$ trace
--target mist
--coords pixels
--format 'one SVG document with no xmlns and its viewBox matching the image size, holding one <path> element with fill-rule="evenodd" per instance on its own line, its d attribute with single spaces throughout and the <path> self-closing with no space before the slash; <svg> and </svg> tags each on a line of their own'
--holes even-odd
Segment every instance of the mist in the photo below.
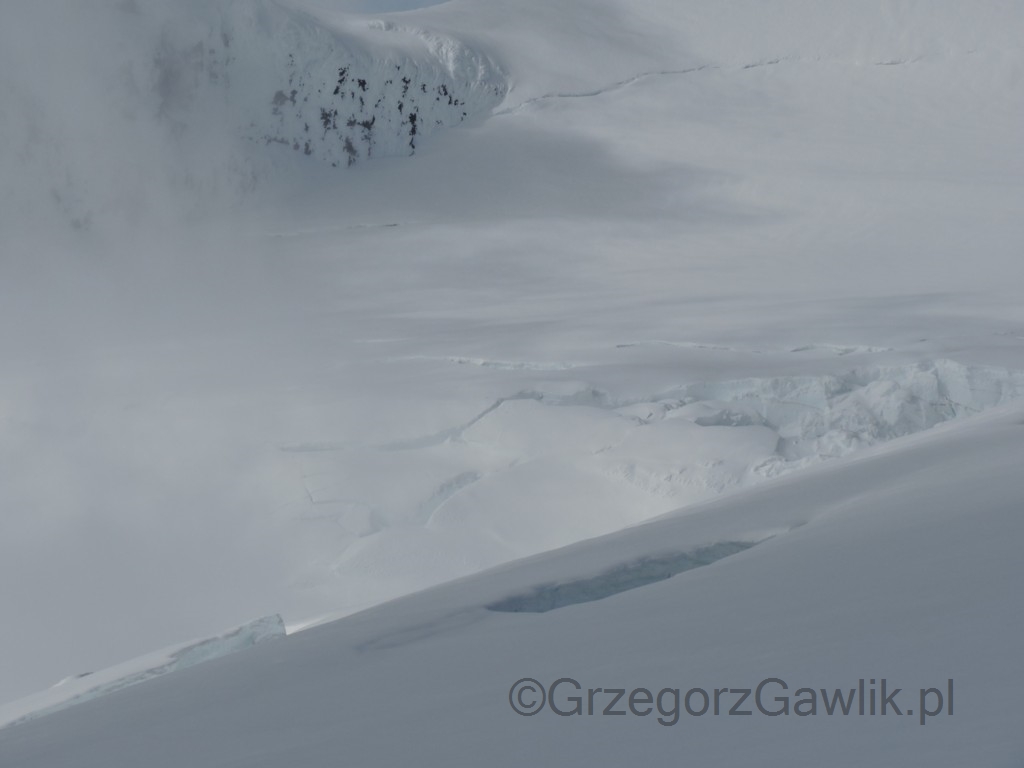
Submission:
<svg viewBox="0 0 1024 768">
<path fill-rule="evenodd" d="M 286 327 L 272 319 L 281 292 L 261 255 L 215 222 L 252 190 L 252 176 L 219 94 L 203 93 L 190 52 L 210 17 L 200 3 L 15 1 L 0 6 L 0 436 L 0 581 L 0 613 L 7 617 L 0 664 L 0 699 L 6 700 L 53 683 L 61 673 L 76 674 L 135 653 L 273 610 L 279 602 L 284 566 L 272 561 L 274 477 L 260 452 L 267 426 L 230 394 L 251 372 L 254 350 L 234 347 L 224 339 Z M 265 598 L 244 597 L 258 583 Z"/>
</svg>

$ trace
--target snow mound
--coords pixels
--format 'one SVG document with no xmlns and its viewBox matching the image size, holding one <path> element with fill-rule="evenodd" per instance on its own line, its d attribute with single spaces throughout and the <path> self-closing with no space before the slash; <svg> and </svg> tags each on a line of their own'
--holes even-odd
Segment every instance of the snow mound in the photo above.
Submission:
<svg viewBox="0 0 1024 768">
<path fill-rule="evenodd" d="M 35 719 L 138 684 L 165 675 L 207 662 L 285 636 L 285 626 L 280 615 L 272 615 L 243 625 L 218 636 L 173 647 L 137 658 L 100 672 L 84 674 L 64 679 L 48 690 L 0 707 L 0 728 Z"/>
</svg>

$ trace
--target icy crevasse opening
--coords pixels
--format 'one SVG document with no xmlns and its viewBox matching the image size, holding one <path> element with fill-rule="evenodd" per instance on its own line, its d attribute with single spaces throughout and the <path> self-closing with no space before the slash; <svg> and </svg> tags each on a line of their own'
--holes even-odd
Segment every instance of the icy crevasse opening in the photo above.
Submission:
<svg viewBox="0 0 1024 768">
<path fill-rule="evenodd" d="M 651 556 L 617 566 L 592 577 L 539 586 L 530 592 L 511 596 L 487 605 L 489 611 L 508 613 L 542 613 L 572 605 L 601 600 L 614 595 L 666 580 L 684 572 L 709 565 L 720 560 L 751 548 L 760 542 L 727 541 L 709 545 L 690 552 Z"/>
</svg>

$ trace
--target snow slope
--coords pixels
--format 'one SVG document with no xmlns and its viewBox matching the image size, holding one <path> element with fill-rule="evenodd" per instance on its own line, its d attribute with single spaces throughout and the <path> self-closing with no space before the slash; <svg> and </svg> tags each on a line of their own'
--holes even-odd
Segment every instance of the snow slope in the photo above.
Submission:
<svg viewBox="0 0 1024 768">
<path fill-rule="evenodd" d="M 1024 754 L 1013 682 L 1021 673 L 1019 559 L 1023 410 L 1017 405 L 799 474 L 647 524 L 438 588 L 16 728 L 0 731 L 0 756 L 12 768 L 155 766 L 300 765 L 520 765 L 525 762 L 576 766 L 678 761 L 732 764 L 861 766 L 866 764 L 1010 766 Z M 658 724 L 658 714 L 602 716 L 610 698 L 598 692 L 594 715 L 559 717 L 548 708 L 527 719 L 511 711 L 509 688 L 526 676 L 548 685 L 569 676 L 585 689 L 752 688 L 768 677 L 784 681 L 794 702 L 796 687 L 855 690 L 861 677 L 902 689 L 888 715 L 827 715 L 820 701 L 815 716 L 765 716 L 748 699 L 750 717 L 725 714 L 738 697 L 729 693 L 720 715 L 683 716 L 672 726 Z M 540 614 L 494 612 L 487 605 L 538 585 L 574 582 L 644 558 L 742 539 L 758 544 L 713 563 L 593 602 L 571 604 Z M 955 708 L 920 722 L 920 688 L 946 693 L 953 678 Z M 779 711 L 781 686 L 771 682 L 760 700 L 765 711 Z M 554 702 L 569 710 L 574 691 L 562 687 Z M 930 712 L 939 712 L 934 692 L 924 700 Z M 659 712 L 672 712 L 668 693 Z M 690 708 L 701 712 L 699 693 Z"/>
<path fill-rule="evenodd" d="M 637 524 L 673 509 L 805 471 L 889 440 L 930 439 L 965 417 L 1019 397 L 1024 366 L 1024 244 L 1020 6 L 1011 2 L 721 3 L 597 0 L 578 5 L 462 0 L 413 8 L 330 3 L 40 4 L 17 0 L 0 9 L 0 426 L 0 580 L 0 614 L 11 617 L 0 652 L 0 701 L 10 701 L 62 678 L 278 611 L 292 627 L 351 612 L 495 565 Z M 422 135 L 412 156 L 401 88 L 383 72 L 397 64 L 435 97 L 418 108 L 452 129 Z M 346 64 L 364 101 L 371 91 L 384 111 L 345 113 L 333 90 Z M 309 156 L 294 140 L 327 104 L 339 109 L 339 132 L 319 130 Z M 239 59 L 227 64 L 220 31 L 232 30 Z M 768 551 L 769 542 L 685 578 Z M 350 168 L 344 138 L 363 148 Z M 377 116 L 371 143 L 357 124 Z M 462 121 L 456 97 L 478 110 Z M 438 103 L 441 84 L 461 93 Z"/>
<path fill-rule="evenodd" d="M 53 713 L 170 673 L 176 672 L 285 636 L 283 621 L 278 615 L 259 619 L 213 637 L 182 644 L 129 661 L 99 672 L 79 674 L 61 681 L 50 689 L 12 703 L 0 706 L 0 728 L 24 722 Z"/>
</svg>

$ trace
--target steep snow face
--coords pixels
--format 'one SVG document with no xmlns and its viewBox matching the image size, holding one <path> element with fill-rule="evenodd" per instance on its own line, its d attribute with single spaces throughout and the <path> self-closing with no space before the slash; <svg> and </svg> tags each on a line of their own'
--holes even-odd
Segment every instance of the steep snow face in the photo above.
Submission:
<svg viewBox="0 0 1024 768">
<path fill-rule="evenodd" d="M 159 67 L 165 102 L 188 117 L 188 109 L 207 89 L 227 100 L 241 135 L 258 146 L 280 146 L 335 166 L 352 164 L 360 159 L 413 153 L 421 139 L 440 128 L 453 126 L 489 112 L 504 97 L 508 87 L 499 67 L 483 53 L 448 35 L 391 21 L 342 19 L 332 24 L 305 11 L 289 8 L 269 0 L 258 3 L 230 1 L 214 6 L 210 20 L 198 25 L 194 16 L 165 36 Z"/>
</svg>

